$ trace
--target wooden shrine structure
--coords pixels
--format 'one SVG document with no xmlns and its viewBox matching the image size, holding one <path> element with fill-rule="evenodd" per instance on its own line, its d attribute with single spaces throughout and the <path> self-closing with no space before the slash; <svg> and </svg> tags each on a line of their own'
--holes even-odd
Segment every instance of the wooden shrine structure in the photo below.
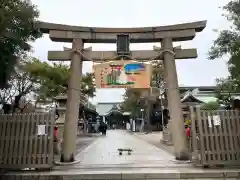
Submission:
<svg viewBox="0 0 240 180">
<path fill-rule="evenodd" d="M 84 49 L 84 43 L 117 43 L 117 39 L 119 35 L 124 34 L 129 39 L 129 43 L 142 43 L 157 42 L 161 43 L 161 48 L 150 50 L 132 51 L 127 55 L 133 59 L 145 61 L 154 60 L 162 60 L 164 68 L 165 78 L 168 98 L 168 102 L 171 120 L 171 130 L 173 137 L 173 141 L 176 159 L 183 160 L 188 159 L 188 153 L 187 142 L 185 136 L 182 111 L 179 92 L 176 68 L 175 59 L 182 59 L 197 58 L 197 49 L 189 49 L 173 48 L 173 42 L 180 41 L 186 41 L 191 40 L 195 37 L 197 32 L 201 32 L 206 27 L 206 21 L 200 21 L 198 22 L 188 23 L 165 26 L 134 28 L 106 28 L 90 27 L 74 26 L 50 23 L 42 22 L 40 24 L 41 31 L 44 33 L 48 33 L 51 40 L 57 42 L 67 42 L 72 43 L 72 50 L 56 51 L 48 51 L 48 59 L 52 61 L 71 61 L 71 74 L 68 86 L 66 117 L 64 135 L 64 144 L 63 148 L 62 161 L 67 162 L 74 161 L 75 146 L 77 130 L 76 127 L 79 109 L 80 87 L 80 82 L 82 75 L 82 61 L 93 61 L 98 62 L 103 61 L 107 61 L 118 55 L 117 51 L 93 51 L 88 49 Z"/>
</svg>

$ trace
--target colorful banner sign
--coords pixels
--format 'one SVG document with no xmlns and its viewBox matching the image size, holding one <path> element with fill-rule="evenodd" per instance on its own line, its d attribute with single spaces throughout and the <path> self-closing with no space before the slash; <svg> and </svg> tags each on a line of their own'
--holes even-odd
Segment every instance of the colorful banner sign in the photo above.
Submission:
<svg viewBox="0 0 240 180">
<path fill-rule="evenodd" d="M 116 61 L 110 62 L 94 65 L 95 78 L 96 88 L 149 88 L 150 84 L 151 72 L 151 66 L 150 64 L 140 63 L 136 61 L 130 61 L 123 60 L 119 61 Z"/>
</svg>

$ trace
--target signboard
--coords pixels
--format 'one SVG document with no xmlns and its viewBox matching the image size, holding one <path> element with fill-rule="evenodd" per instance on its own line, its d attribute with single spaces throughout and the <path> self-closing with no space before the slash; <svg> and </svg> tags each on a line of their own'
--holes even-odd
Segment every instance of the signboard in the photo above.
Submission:
<svg viewBox="0 0 240 180">
<path fill-rule="evenodd" d="M 96 88 L 149 88 L 150 84 L 151 72 L 151 66 L 150 64 L 140 63 L 136 61 L 129 61 L 123 60 L 121 61 L 116 61 L 110 62 L 94 65 Z"/>
</svg>

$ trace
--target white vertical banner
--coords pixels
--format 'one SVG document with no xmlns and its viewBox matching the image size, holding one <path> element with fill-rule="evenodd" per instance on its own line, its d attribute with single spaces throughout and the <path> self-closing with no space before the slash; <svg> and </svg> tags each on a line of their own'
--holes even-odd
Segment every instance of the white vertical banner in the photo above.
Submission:
<svg viewBox="0 0 240 180">
<path fill-rule="evenodd" d="M 212 121 L 211 123 L 212 116 L 208 116 L 208 123 L 209 127 L 212 127 Z"/>
</svg>

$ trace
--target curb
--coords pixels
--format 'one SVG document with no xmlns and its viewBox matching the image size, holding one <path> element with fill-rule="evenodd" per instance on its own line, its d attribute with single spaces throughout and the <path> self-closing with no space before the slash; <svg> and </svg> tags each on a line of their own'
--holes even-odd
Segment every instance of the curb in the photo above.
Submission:
<svg viewBox="0 0 240 180">
<path fill-rule="evenodd" d="M 7 174 L 3 174 L 2 177 L 6 180 L 10 180 L 15 178 L 19 178 L 19 179 L 23 178 L 26 180 L 31 180 L 41 177 L 42 180 L 63 179 L 67 180 L 78 179 L 97 179 L 95 180 L 103 179 L 128 180 L 132 179 L 132 180 L 136 179 L 140 180 L 156 179 L 154 180 L 160 179 L 158 180 L 165 179 L 205 179 L 216 179 L 220 180 L 227 179 L 239 179 L 240 175 L 240 170 L 224 170 L 219 171 L 215 170 L 200 170 L 184 168 L 185 169 L 173 169 L 163 170 L 159 169 L 153 171 L 149 169 L 146 169 L 140 172 L 139 170 L 135 171 L 129 170 L 125 171 L 123 170 L 106 172 L 108 171 L 95 171 L 97 170 L 89 171 L 70 171 L 72 170 L 64 171 L 56 171 L 48 173 L 41 172 L 23 173 L 14 172 Z"/>
</svg>

